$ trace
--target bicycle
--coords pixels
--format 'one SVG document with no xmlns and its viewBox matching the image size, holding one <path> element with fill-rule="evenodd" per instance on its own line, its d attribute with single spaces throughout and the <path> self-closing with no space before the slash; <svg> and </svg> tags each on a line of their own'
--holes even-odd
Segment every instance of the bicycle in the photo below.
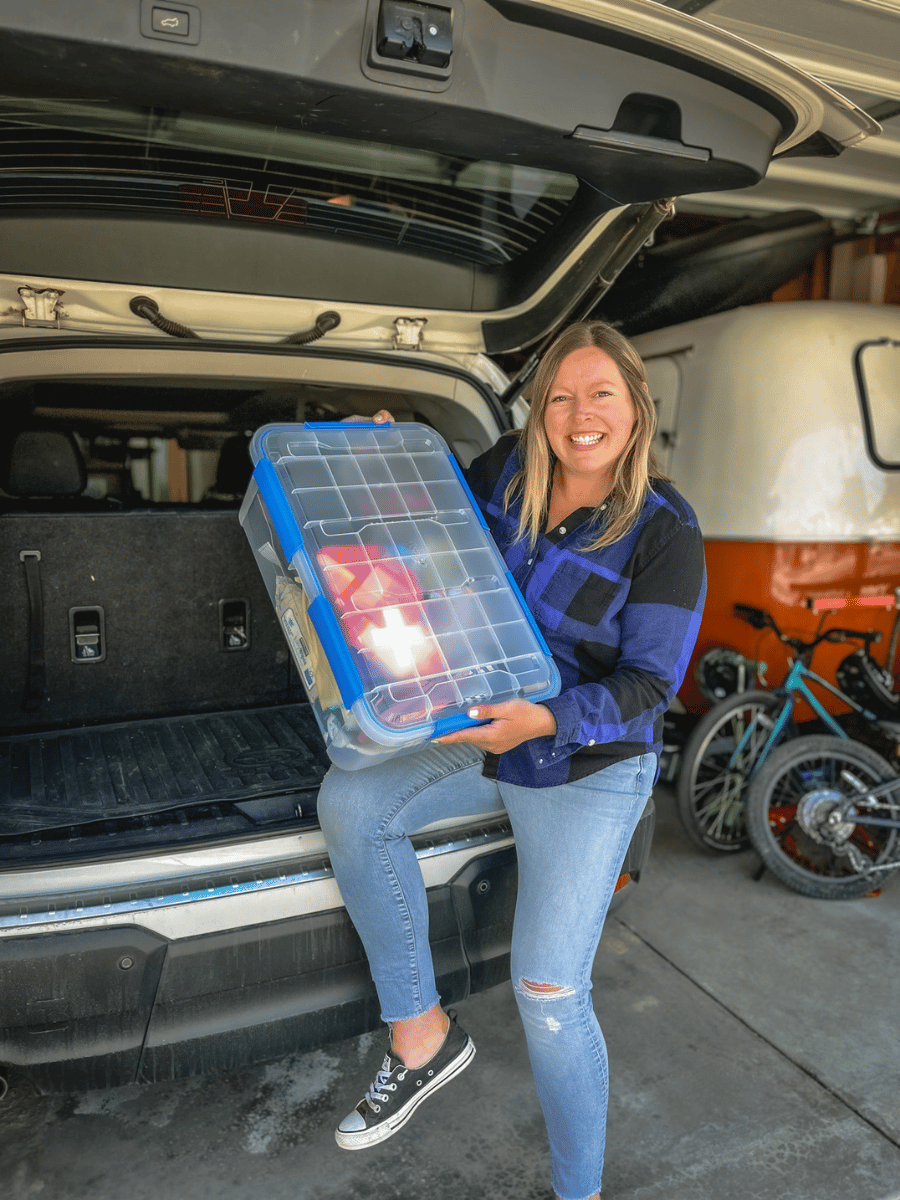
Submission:
<svg viewBox="0 0 900 1200">
<path fill-rule="evenodd" d="M 780 881 L 801 894 L 820 899 L 855 899 L 878 889 L 888 875 L 900 870 L 900 774 L 870 747 L 852 739 L 814 735 L 800 737 L 777 748 L 753 779 L 746 798 L 747 824 L 751 841 L 763 863 Z M 896 723 L 893 734 L 900 745 L 900 723 Z"/>
<path fill-rule="evenodd" d="M 890 675 L 869 655 L 870 646 L 881 641 L 881 633 L 836 627 L 819 633 L 810 641 L 784 634 L 768 611 L 750 606 L 734 605 L 734 614 L 758 630 L 769 629 L 797 654 L 783 683 L 772 691 L 752 690 L 728 697 L 712 708 L 697 724 L 686 742 L 677 784 L 677 811 L 688 838 L 703 849 L 726 853 L 740 851 L 751 845 L 745 817 L 746 791 L 756 772 L 780 743 L 799 734 L 792 721 L 798 697 L 804 699 L 821 722 L 837 739 L 849 736 L 809 687 L 813 684 L 828 692 L 870 723 L 879 719 L 870 697 L 874 696 L 887 704 L 892 695 Z M 862 641 L 862 647 L 847 656 L 837 670 L 841 690 L 811 670 L 810 663 L 817 647 L 825 642 L 839 643 L 854 640 Z M 890 648 L 895 649 L 898 624 L 896 620 Z"/>
</svg>

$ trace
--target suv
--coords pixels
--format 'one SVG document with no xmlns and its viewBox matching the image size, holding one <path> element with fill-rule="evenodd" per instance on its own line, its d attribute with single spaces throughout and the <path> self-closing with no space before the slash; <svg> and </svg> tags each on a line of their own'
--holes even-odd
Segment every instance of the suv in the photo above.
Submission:
<svg viewBox="0 0 900 1200">
<path fill-rule="evenodd" d="M 873 131 L 871 120 L 823 86 L 761 51 L 648 0 L 330 0 L 187 3 L 166 0 L 31 6 L 0 0 L 2 63 L 0 195 L 0 395 L 5 426 L 0 503 L 3 609 L 0 798 L 0 1060 L 45 1092 L 163 1080 L 270 1059 L 374 1028 L 379 1013 L 363 952 L 340 901 L 316 818 L 316 793 L 328 760 L 237 515 L 250 472 L 247 438 L 259 425 L 391 412 L 435 427 L 464 464 L 522 419 L 526 384 L 542 347 L 565 322 L 585 316 L 669 212 L 675 195 L 750 186 L 775 153 L 833 152 Z M 431 933 L 441 994 L 448 1003 L 507 978 L 516 857 L 504 812 L 429 827 L 416 841 L 431 900 Z M 640 877 L 652 836 L 652 802 L 629 850 L 623 892 Z"/>
</svg>

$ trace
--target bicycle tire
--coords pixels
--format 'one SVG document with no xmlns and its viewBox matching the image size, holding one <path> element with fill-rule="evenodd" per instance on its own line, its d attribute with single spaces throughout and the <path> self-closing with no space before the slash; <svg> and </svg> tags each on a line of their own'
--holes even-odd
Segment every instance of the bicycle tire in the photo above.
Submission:
<svg viewBox="0 0 900 1200">
<path fill-rule="evenodd" d="M 677 782 L 677 811 L 686 834 L 698 846 L 709 851 L 731 853 L 745 849 L 750 844 L 745 822 L 745 796 L 749 775 L 770 732 L 776 716 L 786 701 L 766 691 L 748 691 L 727 698 L 709 710 L 698 722 L 685 744 Z M 758 739 L 753 737 L 736 768 L 729 768 L 728 763 L 749 722 L 762 715 L 766 718 L 763 723 L 765 736 Z"/>
<path fill-rule="evenodd" d="M 879 888 L 883 873 L 873 876 L 849 857 L 856 850 L 869 867 L 897 860 L 898 830 L 865 825 L 864 821 L 846 822 L 835 831 L 827 823 L 828 813 L 843 796 L 859 794 L 840 772 L 847 770 L 865 787 L 897 776 L 889 763 L 869 747 L 854 740 L 825 735 L 800 736 L 775 750 L 760 770 L 747 795 L 747 820 L 750 837 L 765 866 L 785 885 L 802 894 L 817 899 L 855 899 Z M 896 791 L 881 799 L 894 818 L 900 818 L 900 780 Z"/>
</svg>

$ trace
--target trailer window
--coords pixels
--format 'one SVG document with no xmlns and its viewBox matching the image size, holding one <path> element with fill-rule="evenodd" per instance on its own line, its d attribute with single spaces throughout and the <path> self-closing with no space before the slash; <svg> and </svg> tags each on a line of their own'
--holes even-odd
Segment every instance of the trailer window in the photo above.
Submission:
<svg viewBox="0 0 900 1200">
<path fill-rule="evenodd" d="M 677 442 L 678 410 L 681 381 L 680 366 L 675 358 L 665 357 L 644 360 L 649 390 L 657 415 L 657 426 L 652 448 L 660 467 L 667 472 L 671 469 L 672 454 Z"/>
<path fill-rule="evenodd" d="M 881 469 L 900 469 L 900 342 L 885 338 L 875 341 L 862 343 L 855 352 L 855 371 L 869 454 Z"/>
</svg>

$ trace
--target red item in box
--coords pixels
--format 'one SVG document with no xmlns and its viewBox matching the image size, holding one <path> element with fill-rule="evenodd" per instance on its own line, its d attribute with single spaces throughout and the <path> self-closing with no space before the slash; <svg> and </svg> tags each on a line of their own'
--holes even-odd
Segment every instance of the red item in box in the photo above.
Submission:
<svg viewBox="0 0 900 1200">
<path fill-rule="evenodd" d="M 351 648 L 360 650 L 368 662 L 393 679 L 424 677 L 445 671 L 446 667 L 421 603 L 423 596 L 417 579 L 401 560 L 388 557 L 383 546 L 346 545 L 321 549 L 317 556 Z"/>
</svg>

